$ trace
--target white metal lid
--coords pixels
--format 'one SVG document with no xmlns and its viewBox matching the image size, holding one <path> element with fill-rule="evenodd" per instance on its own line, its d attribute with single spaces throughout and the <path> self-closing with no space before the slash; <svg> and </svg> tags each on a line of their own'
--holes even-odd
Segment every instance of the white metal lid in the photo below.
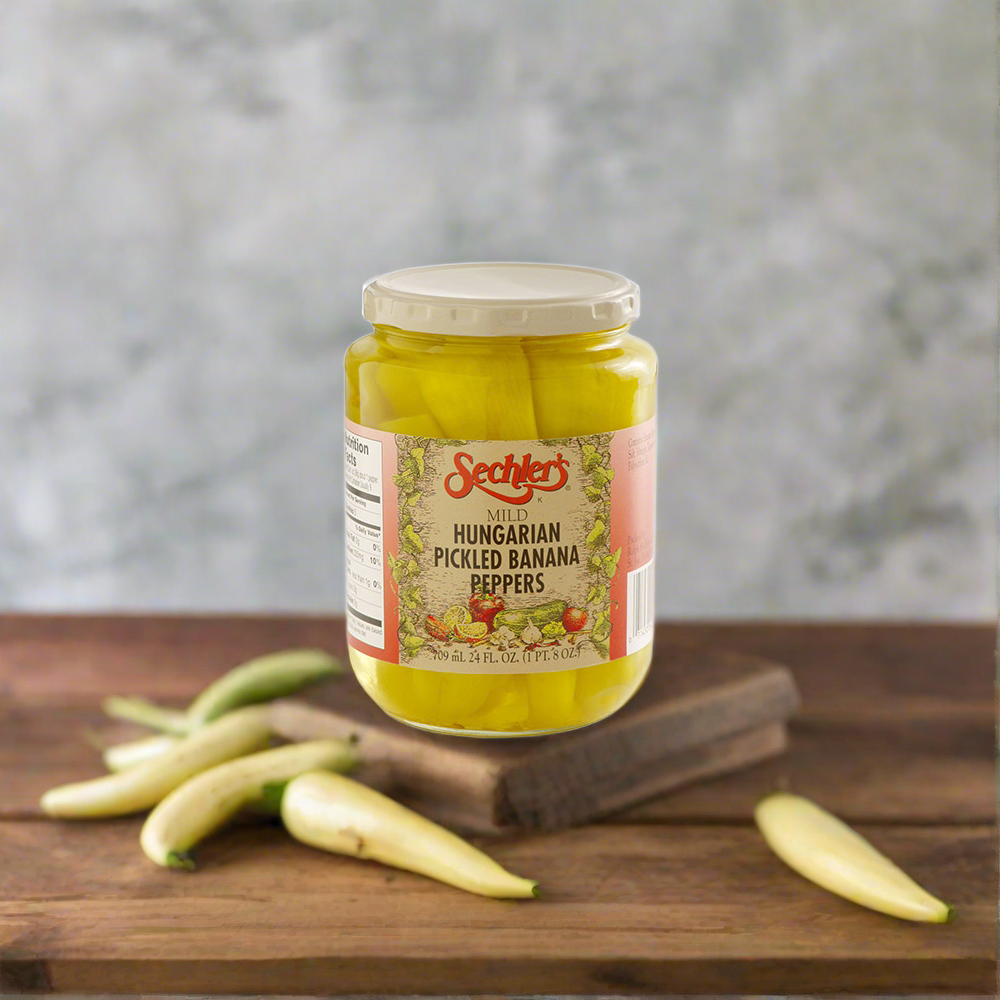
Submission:
<svg viewBox="0 0 1000 1000">
<path fill-rule="evenodd" d="M 639 316 L 639 288 L 633 281 L 612 272 L 579 266 L 509 262 L 477 262 L 418 267 L 389 272 L 370 281 L 363 289 L 363 315 L 369 322 L 410 331 L 455 336 L 552 336 L 610 330 L 626 325 Z"/>
</svg>

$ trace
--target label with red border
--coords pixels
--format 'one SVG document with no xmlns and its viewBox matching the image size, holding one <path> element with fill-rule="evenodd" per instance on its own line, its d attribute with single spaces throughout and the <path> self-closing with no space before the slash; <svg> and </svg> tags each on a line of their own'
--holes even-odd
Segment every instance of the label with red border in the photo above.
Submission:
<svg viewBox="0 0 1000 1000">
<path fill-rule="evenodd" d="M 451 440 L 380 431 L 345 422 L 345 487 L 348 641 L 351 646 L 377 659 L 429 670 L 459 673 L 527 673 L 592 666 L 636 652 L 652 642 L 655 527 L 656 424 L 654 420 L 618 432 L 545 440 L 511 441 Z"/>
</svg>

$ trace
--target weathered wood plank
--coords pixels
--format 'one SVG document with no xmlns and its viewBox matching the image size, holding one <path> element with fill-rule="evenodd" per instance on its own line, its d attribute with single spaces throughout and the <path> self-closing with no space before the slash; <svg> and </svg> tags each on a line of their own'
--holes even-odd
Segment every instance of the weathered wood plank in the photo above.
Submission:
<svg viewBox="0 0 1000 1000">
<path fill-rule="evenodd" d="M 594 819 L 690 780 L 735 769 L 779 752 L 785 744 L 781 723 L 798 707 L 797 693 L 787 668 L 748 655 L 662 643 L 656 650 L 648 679 L 632 700 L 614 716 L 590 727 L 541 739 L 476 740 L 431 735 L 395 722 L 378 709 L 352 677 L 331 682 L 272 706 L 275 731 L 289 739 L 354 738 L 362 756 L 386 763 L 405 799 L 436 819 L 483 833 L 519 829 L 555 829 Z"/>
<path fill-rule="evenodd" d="M 490 850 L 505 866 L 540 879 L 545 894 L 539 902 L 507 903 L 473 897 L 414 875 L 306 849 L 272 826 L 238 828 L 217 838 L 201 851 L 201 870 L 191 876 L 158 870 L 140 856 L 137 821 L 106 824 L 0 823 L 0 948 L 8 984 L 22 982 L 62 992 L 229 992 L 323 994 L 351 992 L 631 993 L 649 992 L 800 993 L 836 986 L 841 990 L 970 991 L 991 989 L 994 957 L 995 836 L 992 828 L 875 828 L 866 832 L 876 844 L 959 908 L 955 924 L 929 927 L 895 921 L 834 898 L 785 870 L 751 829 L 728 827 L 593 827 L 490 844 Z"/>
</svg>

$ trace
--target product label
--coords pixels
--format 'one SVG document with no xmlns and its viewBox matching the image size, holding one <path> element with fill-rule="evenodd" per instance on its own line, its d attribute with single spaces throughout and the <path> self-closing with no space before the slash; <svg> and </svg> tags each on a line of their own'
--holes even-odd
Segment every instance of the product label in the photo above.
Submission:
<svg viewBox="0 0 1000 1000">
<path fill-rule="evenodd" d="M 348 634 L 350 645 L 374 657 L 425 669 L 461 673 L 522 673 L 585 667 L 632 654 L 652 641 L 656 441 L 655 420 L 613 433 L 546 440 L 512 441 L 448 440 L 382 432 L 346 422 L 345 436 Z"/>
</svg>

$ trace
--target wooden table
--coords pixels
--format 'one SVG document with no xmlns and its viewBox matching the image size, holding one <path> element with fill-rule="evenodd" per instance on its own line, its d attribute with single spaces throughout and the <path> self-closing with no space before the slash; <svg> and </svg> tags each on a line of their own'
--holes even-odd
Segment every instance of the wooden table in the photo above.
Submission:
<svg viewBox="0 0 1000 1000">
<path fill-rule="evenodd" d="M 97 702 L 112 691 L 182 702 L 218 672 L 260 651 L 307 643 L 343 651 L 343 622 L 300 618 L 94 618 L 7 616 L 0 627 L 0 992 L 235 993 L 799 994 L 816 992 L 994 993 L 995 873 L 993 627 L 933 625 L 698 624 L 660 626 L 662 639 L 713 644 L 772 657 L 793 667 L 805 701 L 788 755 L 779 760 L 653 801 L 598 826 L 491 843 L 490 850 L 505 866 L 541 879 L 545 897 L 525 904 L 479 899 L 409 874 L 316 852 L 291 842 L 277 827 L 241 826 L 206 845 L 194 876 L 157 870 L 138 851 L 139 820 L 73 824 L 45 821 L 37 815 L 37 796 L 51 784 L 99 773 L 99 759 L 82 738 L 86 728 L 103 725 Z M 957 906 L 958 920 L 948 926 L 914 926 L 875 914 L 828 895 L 785 869 L 764 847 L 750 820 L 754 799 L 779 784 L 808 794 L 849 820 L 922 882 Z"/>
</svg>

